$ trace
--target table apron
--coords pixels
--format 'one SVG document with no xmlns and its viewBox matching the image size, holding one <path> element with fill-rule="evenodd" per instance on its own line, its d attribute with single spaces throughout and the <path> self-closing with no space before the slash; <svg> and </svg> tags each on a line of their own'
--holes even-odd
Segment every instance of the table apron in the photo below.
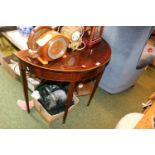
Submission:
<svg viewBox="0 0 155 155">
<path fill-rule="evenodd" d="M 34 67 L 29 64 L 21 62 L 20 62 L 22 66 L 22 68 L 32 74 L 33 74 L 38 77 L 42 79 L 58 81 L 64 81 L 69 82 L 74 81 L 72 82 L 77 81 L 82 81 L 90 79 L 95 77 L 100 73 L 102 72 L 105 67 L 105 66 L 100 67 L 96 69 L 96 68 L 92 70 L 79 72 L 67 72 L 57 71 L 47 70 L 40 68 Z"/>
</svg>

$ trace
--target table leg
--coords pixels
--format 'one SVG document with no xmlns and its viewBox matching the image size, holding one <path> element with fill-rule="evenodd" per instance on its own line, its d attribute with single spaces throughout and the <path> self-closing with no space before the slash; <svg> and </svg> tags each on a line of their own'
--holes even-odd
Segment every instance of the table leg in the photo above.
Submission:
<svg viewBox="0 0 155 155">
<path fill-rule="evenodd" d="M 67 97 L 66 104 L 65 111 L 63 119 L 63 123 L 65 123 L 67 117 L 69 106 L 70 108 L 70 103 L 72 99 L 73 95 L 73 94 L 75 87 L 76 82 L 72 82 L 69 84 L 69 88 Z"/>
<path fill-rule="evenodd" d="M 22 81 L 24 95 L 26 103 L 27 111 L 29 114 L 30 112 L 29 104 L 28 91 L 28 86 L 26 76 L 26 72 L 22 67 L 21 63 L 19 63 L 20 70 Z"/>
<path fill-rule="evenodd" d="M 104 69 L 96 78 L 93 90 L 89 99 L 87 106 L 89 106 L 92 99 L 94 95 L 99 83 L 102 76 Z"/>
</svg>

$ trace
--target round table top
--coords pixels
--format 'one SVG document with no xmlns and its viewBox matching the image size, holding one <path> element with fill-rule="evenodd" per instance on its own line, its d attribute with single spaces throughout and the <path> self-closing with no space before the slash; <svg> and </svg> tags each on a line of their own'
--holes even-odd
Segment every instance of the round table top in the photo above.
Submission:
<svg viewBox="0 0 155 155">
<path fill-rule="evenodd" d="M 111 49 L 107 42 L 106 42 L 103 40 L 102 42 L 97 44 L 92 47 L 94 48 L 86 48 L 80 51 L 72 51 L 68 50 L 64 56 L 58 59 L 51 61 L 46 65 L 42 65 L 37 59 L 30 59 L 27 50 L 26 50 L 14 53 L 18 58 L 26 63 L 27 63 L 34 66 L 48 70 L 54 71 L 71 72 L 79 72 L 92 70 L 96 68 L 104 66 L 110 59 L 111 57 Z"/>
</svg>

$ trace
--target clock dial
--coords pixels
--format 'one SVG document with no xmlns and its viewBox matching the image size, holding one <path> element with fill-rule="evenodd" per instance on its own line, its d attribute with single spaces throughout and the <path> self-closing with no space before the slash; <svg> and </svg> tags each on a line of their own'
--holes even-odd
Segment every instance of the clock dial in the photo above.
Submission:
<svg viewBox="0 0 155 155">
<path fill-rule="evenodd" d="M 72 41 L 78 41 L 80 38 L 81 33 L 79 31 L 75 31 L 72 35 Z"/>
</svg>

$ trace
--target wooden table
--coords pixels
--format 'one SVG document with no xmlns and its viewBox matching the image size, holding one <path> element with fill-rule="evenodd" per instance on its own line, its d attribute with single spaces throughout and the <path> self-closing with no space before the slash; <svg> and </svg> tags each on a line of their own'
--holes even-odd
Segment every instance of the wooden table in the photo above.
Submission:
<svg viewBox="0 0 155 155">
<path fill-rule="evenodd" d="M 84 50 L 80 51 L 67 51 L 65 56 L 56 60 L 50 62 L 49 64 L 45 65 L 40 64 L 37 60 L 34 60 L 30 59 L 27 50 L 23 50 L 14 54 L 18 57 L 19 61 L 20 70 L 23 82 L 23 87 L 28 113 L 30 113 L 29 105 L 27 80 L 26 77 L 26 72 L 27 72 L 31 73 L 37 77 L 42 79 L 54 81 L 69 82 L 69 89 L 66 102 L 66 105 L 63 121 L 64 124 L 67 116 L 69 106 L 72 99 L 73 93 L 77 84 L 80 82 L 88 80 L 95 80 L 95 82 L 94 87 L 87 105 L 89 105 L 93 97 L 103 73 L 104 69 L 106 65 L 109 61 L 111 57 L 111 50 L 109 44 L 104 41 L 102 41 L 102 42 L 96 45 L 91 49 L 89 48 L 85 48 Z"/>
</svg>

